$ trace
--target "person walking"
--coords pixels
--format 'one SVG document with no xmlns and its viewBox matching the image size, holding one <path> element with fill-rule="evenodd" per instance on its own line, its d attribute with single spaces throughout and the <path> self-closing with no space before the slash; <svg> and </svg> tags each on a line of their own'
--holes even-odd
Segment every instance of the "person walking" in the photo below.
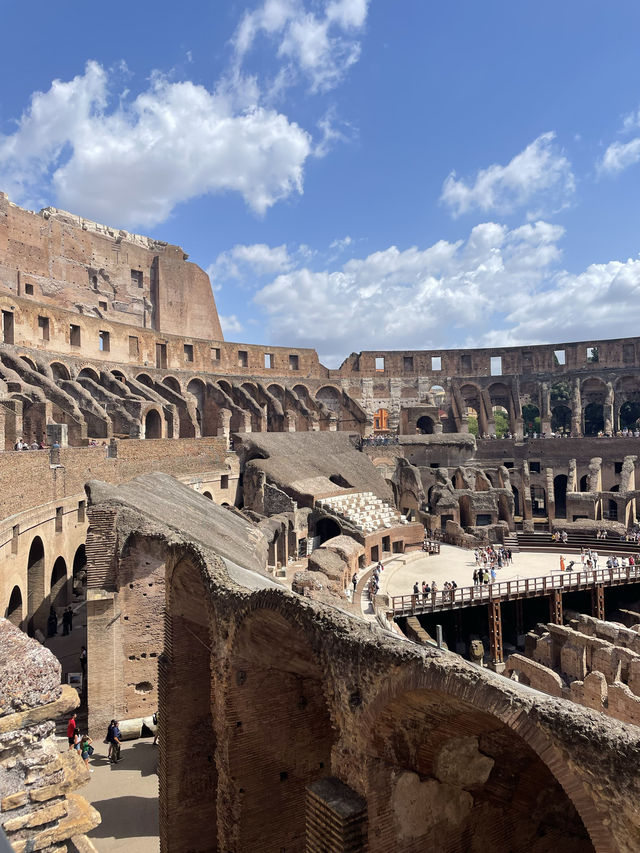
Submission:
<svg viewBox="0 0 640 853">
<path fill-rule="evenodd" d="M 565 570 L 565 566 L 564 557 L 562 554 L 560 557 L 560 571 L 564 572 Z"/>
<path fill-rule="evenodd" d="M 354 595 L 355 595 L 357 584 L 357 573 L 354 572 L 352 579 L 353 591 Z"/>
<path fill-rule="evenodd" d="M 121 733 L 118 725 L 118 721 L 112 719 L 107 732 L 107 742 L 110 744 L 108 753 L 108 757 L 112 763 L 117 763 L 120 759 L 121 739 Z"/>
<path fill-rule="evenodd" d="M 85 645 L 81 646 L 80 659 L 80 663 L 83 676 L 83 687 L 86 681 L 87 669 L 87 651 Z"/>
<path fill-rule="evenodd" d="M 89 757 L 93 754 L 92 739 L 86 734 L 81 738 L 80 747 L 80 751 L 81 757 L 90 773 L 95 772 L 89 766 Z"/>
<path fill-rule="evenodd" d="M 73 712 L 68 722 L 67 731 L 68 742 L 69 746 L 69 750 L 74 749 L 74 740 L 76 733 L 78 729 L 77 718 L 76 712 Z"/>
</svg>

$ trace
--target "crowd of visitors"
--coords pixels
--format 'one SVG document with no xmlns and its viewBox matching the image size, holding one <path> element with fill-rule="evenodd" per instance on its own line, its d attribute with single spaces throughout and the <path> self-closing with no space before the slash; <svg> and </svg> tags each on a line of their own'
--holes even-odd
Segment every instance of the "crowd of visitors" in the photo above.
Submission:
<svg viewBox="0 0 640 853">
<path fill-rule="evenodd" d="M 484 548 L 475 549 L 474 556 L 476 566 L 480 568 L 500 568 L 513 563 L 513 553 L 511 549 L 501 545 L 489 545 Z"/>
<path fill-rule="evenodd" d="M 396 434 L 390 434 L 386 435 L 380 435 L 365 437 L 361 437 L 359 446 L 360 448 L 374 446 L 382 446 L 395 445 L 399 444 L 399 436 Z"/>
<path fill-rule="evenodd" d="M 46 445 L 43 441 L 39 442 L 35 439 L 30 443 L 26 442 L 21 436 L 17 441 L 14 446 L 14 451 L 42 450 L 48 449 Z"/>
</svg>

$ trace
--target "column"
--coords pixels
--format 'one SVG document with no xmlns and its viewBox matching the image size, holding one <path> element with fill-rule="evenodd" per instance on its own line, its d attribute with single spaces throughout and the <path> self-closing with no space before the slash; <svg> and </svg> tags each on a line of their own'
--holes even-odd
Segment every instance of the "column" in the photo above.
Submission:
<svg viewBox="0 0 640 853">
<path fill-rule="evenodd" d="M 500 600 L 492 601 L 488 604 L 488 613 L 491 665 L 495 672 L 500 672 L 504 669 L 502 631 L 501 607 Z"/>
<path fill-rule="evenodd" d="M 557 625 L 563 625 L 562 590 L 553 590 L 549 598 L 550 614 L 550 622 Z"/>
<path fill-rule="evenodd" d="M 613 419 L 614 397 L 614 392 L 612 382 L 607 382 L 607 392 L 603 408 L 604 418 L 604 430 L 605 434 L 613 434 Z"/>
<path fill-rule="evenodd" d="M 581 398 L 580 379 L 576 378 L 574 381 L 574 385 L 571 403 L 572 417 L 571 434 L 577 437 L 582 436 L 583 432 L 582 419 L 582 407 Z"/>
<path fill-rule="evenodd" d="M 286 410 L 284 417 L 284 432 L 296 432 L 296 412 L 293 410 Z"/>
<path fill-rule="evenodd" d="M 230 429 L 231 411 L 225 408 L 221 408 L 219 411 L 219 425 L 217 431 L 217 436 L 224 436 L 228 444 L 230 437 Z"/>
<path fill-rule="evenodd" d="M 550 390 L 547 382 L 543 382 L 541 385 L 541 415 L 541 432 L 546 435 L 551 432 L 551 421 L 550 398 Z"/>
<path fill-rule="evenodd" d="M 605 611 L 604 588 L 604 584 L 595 584 L 591 590 L 592 616 L 605 621 Z"/>
</svg>

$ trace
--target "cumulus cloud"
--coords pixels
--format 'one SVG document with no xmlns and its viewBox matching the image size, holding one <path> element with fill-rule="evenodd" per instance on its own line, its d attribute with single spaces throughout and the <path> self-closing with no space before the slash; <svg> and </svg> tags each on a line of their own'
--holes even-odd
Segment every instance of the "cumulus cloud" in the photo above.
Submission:
<svg viewBox="0 0 640 853">
<path fill-rule="evenodd" d="M 90 61 L 84 73 L 65 83 L 56 80 L 46 93 L 35 93 L 14 134 L 0 136 L 0 183 L 20 202 L 52 187 L 60 205 L 101 221 L 148 227 L 166 219 L 177 204 L 206 193 L 238 192 L 258 215 L 281 199 L 302 191 L 304 162 L 313 149 L 309 134 L 281 113 L 258 106 L 236 113 L 228 98 L 189 81 L 171 83 L 163 75 L 155 74 L 148 89 L 130 101 L 122 100 L 113 109 L 108 109 L 109 73 L 98 64 Z"/>
<path fill-rule="evenodd" d="M 599 164 L 599 171 L 611 174 L 617 174 L 640 160 L 640 137 L 631 140 L 625 143 L 617 142 L 611 143 L 606 150 Z"/>
<path fill-rule="evenodd" d="M 442 240 L 425 249 L 414 247 L 402 251 L 394 246 L 361 258 L 353 258 L 337 269 L 316 271 L 303 266 L 282 274 L 256 292 L 254 301 L 267 317 L 270 339 L 279 343 L 316 347 L 328 364 L 336 365 L 354 348 L 377 348 L 383 340 L 385 348 L 425 348 L 477 343 L 500 324 L 505 315 L 518 310 L 524 302 L 531 308 L 537 292 L 548 282 L 561 256 L 558 244 L 564 233 L 562 227 L 542 221 L 511 229 L 497 223 L 484 223 L 473 228 L 466 240 L 451 242 Z"/>
<path fill-rule="evenodd" d="M 285 244 L 275 247 L 270 247 L 266 244 L 261 244 L 243 245 L 237 244 L 230 250 L 221 253 L 207 271 L 211 278 L 215 287 L 218 280 L 240 279 L 250 276 L 268 276 L 289 270 L 294 265 Z"/>
<path fill-rule="evenodd" d="M 233 315 L 218 315 L 223 333 L 226 339 L 230 335 L 235 335 L 240 334 L 243 330 L 243 326 L 235 314 Z"/>
<path fill-rule="evenodd" d="M 245 14 L 233 38 L 237 65 L 239 69 L 260 35 L 277 42 L 277 57 L 285 64 L 274 79 L 273 90 L 278 91 L 298 73 L 308 80 L 312 92 L 323 92 L 334 88 L 360 56 L 360 43 L 357 38 L 366 21 L 369 0 L 334 0 L 322 3 L 318 12 L 310 11 L 302 0 L 265 0 L 258 8 Z"/>
<path fill-rule="evenodd" d="M 485 212 L 493 211 L 506 214 L 520 207 L 532 205 L 538 210 L 531 217 L 539 216 L 542 210 L 557 210 L 567 206 L 575 190 L 575 181 L 570 162 L 555 143 L 555 133 L 549 132 L 539 136 L 505 166 L 494 164 L 478 172 L 474 180 L 466 181 L 452 172 L 444 182 L 440 199 L 456 217 L 475 209 Z"/>
</svg>

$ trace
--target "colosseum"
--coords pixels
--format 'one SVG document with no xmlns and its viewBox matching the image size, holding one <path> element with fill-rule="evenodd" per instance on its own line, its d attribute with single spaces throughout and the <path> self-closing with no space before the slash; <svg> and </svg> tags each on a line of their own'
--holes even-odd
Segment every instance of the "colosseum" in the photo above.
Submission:
<svg viewBox="0 0 640 853">
<path fill-rule="evenodd" d="M 180 247 L 104 226 L 52 207 L 31 213 L 0 194 L 0 462 L 2 533 L 0 559 L 0 823 L 14 851 L 96 851 L 101 808 L 91 803 L 88 769 L 60 736 L 74 707 L 100 752 L 104 730 L 116 718 L 124 740 L 157 735 L 157 832 L 162 853 L 408 851 L 527 853 L 640 850 L 640 526 L 640 337 L 489 349 L 352 352 L 336 370 L 323 366 L 314 350 L 224 341 L 208 276 Z M 82 669 L 62 651 L 70 612 L 77 618 L 73 641 L 87 646 Z M 417 582 L 455 565 L 468 566 L 455 584 Z M 506 574 L 535 555 L 560 568 Z"/>
</svg>

